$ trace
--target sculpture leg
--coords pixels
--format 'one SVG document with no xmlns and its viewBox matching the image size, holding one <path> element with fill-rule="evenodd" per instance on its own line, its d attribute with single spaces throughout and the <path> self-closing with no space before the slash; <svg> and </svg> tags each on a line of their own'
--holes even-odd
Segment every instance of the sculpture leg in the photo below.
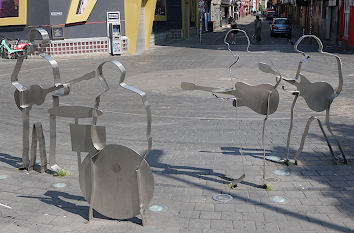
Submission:
<svg viewBox="0 0 354 233">
<path fill-rule="evenodd" d="M 295 95 L 291 108 L 291 116 L 290 125 L 288 133 L 287 141 L 286 152 L 286 159 L 285 164 L 289 166 L 289 159 L 288 154 L 289 156 L 289 150 L 291 135 L 292 130 L 293 126 L 294 109 L 299 93 L 295 93 Z"/>
<path fill-rule="evenodd" d="M 36 129 L 35 125 L 33 125 L 32 134 L 31 151 L 31 155 L 29 164 L 28 169 L 30 171 L 32 171 L 34 168 L 36 160 L 37 146 L 37 144 Z"/>
<path fill-rule="evenodd" d="M 96 183 L 95 176 L 95 167 L 93 160 L 94 159 L 92 156 L 91 161 L 91 183 L 92 181 L 91 188 L 91 194 L 89 202 L 89 215 L 88 219 L 90 222 L 93 218 L 93 208 L 95 196 L 96 189 L 95 188 Z"/>
<path fill-rule="evenodd" d="M 79 151 L 77 151 L 77 155 L 78 165 L 78 169 L 80 169 L 81 165 L 81 152 Z M 78 125 L 78 123 L 79 123 L 77 118 L 75 118 L 75 124 Z"/>
<path fill-rule="evenodd" d="M 264 138 L 266 122 L 267 118 L 268 120 L 269 111 L 270 101 L 270 97 L 272 93 L 271 91 L 268 95 L 267 102 L 267 114 L 264 119 L 263 121 L 262 132 L 262 138 L 263 156 L 263 182 L 264 180 L 263 188 L 268 189 L 269 187 L 266 183 L 266 170 L 265 166 L 266 162 L 265 153 L 266 155 L 265 151 Z"/>
<path fill-rule="evenodd" d="M 56 164 L 56 141 L 56 116 L 54 115 L 50 115 L 50 144 L 49 161 L 51 168 L 55 171 L 59 169 L 61 168 Z M 53 107 L 55 107 L 59 106 L 59 97 L 57 96 L 53 96 Z"/>
<path fill-rule="evenodd" d="M 143 185 L 142 182 L 141 172 L 139 168 L 136 170 L 137 176 L 137 180 L 138 188 L 139 198 L 140 214 L 142 218 L 142 224 L 143 226 L 146 222 L 145 213 L 144 199 L 142 191 L 143 190 L 142 185 Z"/>
<path fill-rule="evenodd" d="M 30 131 L 29 126 L 29 113 L 30 109 L 28 108 L 25 108 L 23 109 L 22 110 L 23 131 L 23 139 L 22 137 L 23 145 L 22 160 L 22 164 L 19 169 L 24 170 L 22 169 L 27 169 L 29 164 L 29 135 Z"/>
<path fill-rule="evenodd" d="M 326 111 L 326 122 L 327 128 L 330 133 L 334 138 L 339 149 L 340 150 L 344 160 L 344 163 L 347 164 L 347 160 L 345 156 L 344 152 L 338 140 L 332 131 L 330 126 L 329 117 L 329 113 L 330 109 L 329 107 Z"/>
<path fill-rule="evenodd" d="M 309 128 L 313 120 L 315 119 L 314 116 L 311 116 L 308 120 L 306 125 L 305 128 L 304 133 L 303 133 L 301 141 L 300 146 L 295 155 L 295 165 L 297 165 L 297 161 L 298 157 L 301 153 L 303 149 L 304 143 L 309 130 Z"/>
<path fill-rule="evenodd" d="M 265 124 L 268 117 L 266 116 L 264 120 L 263 119 L 262 134 L 262 139 L 263 155 L 263 179 L 265 182 L 266 171 L 265 166 L 266 162 L 265 153 L 266 155 L 265 151 L 264 140 Z"/>
<path fill-rule="evenodd" d="M 236 188 L 238 184 L 239 183 L 240 183 L 244 180 L 245 176 L 244 159 L 243 147 L 244 143 L 242 139 L 241 141 L 241 146 L 239 150 L 239 151 L 241 155 L 242 163 L 243 173 L 240 177 L 235 179 L 231 178 L 229 178 L 225 176 L 224 179 L 231 181 L 228 185 L 229 188 Z M 238 106 L 236 97 L 233 102 L 233 104 L 235 107 L 236 111 L 236 115 L 238 115 Z M 241 130 L 239 130 L 239 127 L 236 127 L 235 131 L 237 132 L 241 132 Z M 244 138 L 243 136 L 240 137 Z M 240 124 L 239 122 L 238 124 Z"/>
<path fill-rule="evenodd" d="M 316 120 L 317 120 L 321 130 L 323 134 L 323 136 L 324 136 L 330 151 L 333 158 L 334 158 L 334 161 L 337 165 L 337 160 L 338 160 L 335 156 L 332 148 L 329 141 L 327 136 L 323 128 L 322 124 L 320 120 L 316 118 Z"/>
<path fill-rule="evenodd" d="M 45 172 L 47 169 L 47 161 L 45 145 L 45 140 L 43 132 L 42 124 L 40 122 L 36 122 L 38 123 L 35 123 L 36 133 L 37 139 L 39 143 L 40 158 L 41 164 L 41 173 Z"/>
<path fill-rule="evenodd" d="M 31 157 L 29 166 L 28 170 L 30 171 L 34 168 L 36 161 L 37 145 L 37 141 L 39 145 L 40 157 L 40 164 L 41 168 L 40 172 L 42 173 L 46 171 L 47 169 L 47 162 L 45 146 L 45 141 L 43 132 L 42 125 L 39 121 L 33 125 L 32 135 L 31 152 Z"/>
</svg>

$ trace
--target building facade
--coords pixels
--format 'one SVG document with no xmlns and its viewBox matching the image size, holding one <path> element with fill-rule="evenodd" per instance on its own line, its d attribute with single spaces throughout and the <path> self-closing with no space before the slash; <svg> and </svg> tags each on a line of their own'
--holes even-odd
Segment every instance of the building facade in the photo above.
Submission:
<svg viewBox="0 0 354 233">
<path fill-rule="evenodd" d="M 345 47 L 349 47 L 354 50 L 354 2 L 351 0 L 339 0 L 340 2 L 339 23 L 339 37 Z"/>
<path fill-rule="evenodd" d="M 115 1 L 102 0 L 2 0 L 0 10 L 0 33 L 5 34 L 7 37 L 14 38 L 26 39 L 29 30 L 33 28 L 42 27 L 52 34 L 52 28 L 60 26 L 63 34 L 62 40 L 52 41 L 61 48 L 61 53 L 54 53 L 54 49 L 50 49 L 55 55 L 70 54 L 75 53 L 75 47 L 78 53 L 100 52 L 107 48 L 107 31 L 106 12 L 119 11 L 121 23 L 121 35 L 126 37 L 129 44 L 127 48 L 130 54 L 149 48 L 151 32 L 155 13 L 156 0 L 113 0 Z M 67 51 L 66 44 L 71 47 Z M 85 48 L 80 41 L 84 41 Z M 101 43 L 104 45 L 101 49 Z"/>
</svg>

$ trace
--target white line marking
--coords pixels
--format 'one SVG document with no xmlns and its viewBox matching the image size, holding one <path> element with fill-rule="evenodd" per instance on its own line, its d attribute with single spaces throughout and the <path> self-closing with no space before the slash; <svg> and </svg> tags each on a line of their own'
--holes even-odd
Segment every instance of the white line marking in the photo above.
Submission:
<svg viewBox="0 0 354 233">
<path fill-rule="evenodd" d="M 0 207 L 1 206 L 11 209 L 12 209 L 12 207 L 5 205 L 0 203 Z"/>
</svg>

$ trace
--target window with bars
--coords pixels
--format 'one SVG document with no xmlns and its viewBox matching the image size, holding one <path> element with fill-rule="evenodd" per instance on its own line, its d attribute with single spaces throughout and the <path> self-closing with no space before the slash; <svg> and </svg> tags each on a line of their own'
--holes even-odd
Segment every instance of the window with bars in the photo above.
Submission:
<svg viewBox="0 0 354 233">
<path fill-rule="evenodd" d="M 344 0 L 344 37 L 348 37 L 349 29 L 350 12 L 350 10 L 351 0 Z"/>
</svg>

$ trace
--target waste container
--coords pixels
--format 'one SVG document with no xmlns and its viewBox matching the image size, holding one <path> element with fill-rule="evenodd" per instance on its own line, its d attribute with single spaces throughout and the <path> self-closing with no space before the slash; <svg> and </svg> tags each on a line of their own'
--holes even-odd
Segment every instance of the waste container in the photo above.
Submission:
<svg viewBox="0 0 354 233">
<path fill-rule="evenodd" d="M 208 21 L 207 24 L 207 31 L 209 32 L 213 32 L 213 25 L 214 21 Z"/>
</svg>

